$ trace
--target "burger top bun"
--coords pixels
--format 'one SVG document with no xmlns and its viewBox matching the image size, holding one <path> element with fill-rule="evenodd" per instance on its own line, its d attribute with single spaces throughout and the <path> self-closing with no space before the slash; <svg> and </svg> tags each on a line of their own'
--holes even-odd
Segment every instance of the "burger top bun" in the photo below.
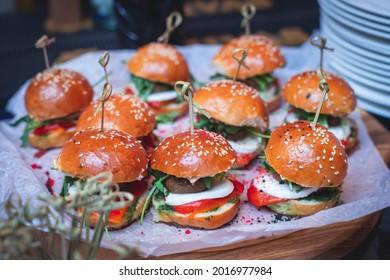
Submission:
<svg viewBox="0 0 390 280">
<path fill-rule="evenodd" d="M 152 43 L 142 46 L 129 61 L 128 64 L 128 69 L 132 74 L 145 79 L 166 84 L 174 84 L 175 82 L 180 80 L 184 81 L 188 81 L 190 77 L 188 66 L 184 58 L 178 50 L 174 46 L 163 43 Z"/>
<path fill-rule="evenodd" d="M 290 181 L 305 187 L 335 187 L 341 185 L 347 174 L 347 156 L 338 139 L 324 127 L 318 124 L 312 129 L 309 121 L 295 121 L 297 122 L 287 123 L 279 127 L 273 131 L 265 150 L 265 155 L 268 162 L 282 177 Z"/>
<path fill-rule="evenodd" d="M 217 71 L 217 72 L 225 75 L 229 77 L 233 77 L 237 68 L 238 63 L 232 56 L 234 50 L 238 48 L 243 48 L 247 50 L 247 56 L 244 62 L 249 68 L 241 67 L 237 77 L 239 79 L 246 79 L 255 76 L 265 74 L 285 65 L 285 59 L 279 48 L 272 39 L 265 36 L 255 35 L 244 35 L 234 39 L 222 47 L 213 60 L 213 65 Z"/>
<path fill-rule="evenodd" d="M 269 123 L 267 110 L 265 104 L 259 96 L 258 92 L 252 88 L 242 83 L 237 81 L 233 85 L 233 82 L 229 80 L 219 81 L 207 85 L 195 92 L 193 100 L 202 106 L 204 110 L 210 114 L 212 118 L 230 125 L 239 126 L 247 126 L 258 127 L 263 131 L 267 129 Z"/>
<path fill-rule="evenodd" d="M 189 131 L 179 133 L 168 137 L 163 140 L 152 154 L 150 160 L 152 169 L 158 170 L 170 175 L 187 179 L 191 178 L 212 176 L 218 173 L 226 171 L 233 165 L 236 159 L 236 155 L 230 145 L 225 138 L 218 134 L 198 129 L 197 128 L 192 136 Z"/>
<path fill-rule="evenodd" d="M 31 81 L 27 89 L 25 96 L 25 104 L 28 114 L 33 117 L 37 121 L 43 121 L 66 116 L 84 109 L 92 100 L 93 96 L 93 92 L 92 88 L 86 79 L 80 74 L 74 71 L 63 69 L 51 69 L 51 68 L 37 74 Z"/>
<path fill-rule="evenodd" d="M 55 167 L 61 170 L 65 173 L 71 176 L 83 179 L 108 171 L 113 174 L 113 182 L 118 183 L 135 181 L 143 178 L 146 174 L 148 163 L 145 150 L 137 139 L 126 133 L 114 130 L 105 130 L 101 132 L 97 129 L 87 129 L 78 132 L 66 143 L 58 156 L 54 161 Z"/>
<path fill-rule="evenodd" d="M 104 120 L 104 127 L 107 129 L 114 129 L 123 131 L 137 138 L 147 136 L 154 128 L 156 124 L 156 119 L 155 115 L 148 105 L 136 96 L 132 95 L 113 94 L 107 102 L 106 100 L 104 109 L 105 113 Z M 96 128 L 100 128 L 101 120 L 101 109 L 95 117 L 94 114 L 101 101 L 96 100 L 88 106 L 79 117 L 77 124 L 77 130 L 83 130 L 90 127 Z"/>
<path fill-rule="evenodd" d="M 307 71 L 294 76 L 281 88 L 282 96 L 287 102 L 296 107 L 312 113 L 316 112 L 317 108 L 322 96 L 322 92 L 319 88 L 320 79 L 316 71 Z M 324 71 L 323 73 L 324 77 L 328 84 L 330 91 L 328 95 L 330 103 L 324 102 L 321 110 L 321 114 L 340 115 L 350 114 L 356 107 L 356 98 L 353 90 L 344 79 L 337 75 Z"/>
</svg>

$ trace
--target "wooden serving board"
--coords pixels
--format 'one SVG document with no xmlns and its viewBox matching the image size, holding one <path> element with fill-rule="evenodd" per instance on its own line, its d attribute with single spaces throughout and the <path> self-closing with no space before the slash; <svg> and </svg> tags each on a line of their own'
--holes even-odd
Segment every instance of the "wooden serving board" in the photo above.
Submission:
<svg viewBox="0 0 390 280">
<path fill-rule="evenodd" d="M 348 254 L 366 238 L 378 221 L 380 216 L 380 211 L 349 222 L 337 223 L 317 228 L 313 228 L 301 230 L 285 234 L 262 238 L 255 239 L 226 246 L 210 248 L 192 252 L 149 258 L 150 259 L 167 259 L 171 260 L 180 259 L 186 260 L 191 259 L 224 259 L 228 260 L 247 259 L 339 259 Z M 374 143 L 388 167 L 390 164 L 390 133 L 374 118 L 366 112 L 361 111 L 361 115 L 369 133 Z M 111 250 L 102 248 L 99 254 L 99 259 L 116 259 L 116 253 Z"/>
</svg>

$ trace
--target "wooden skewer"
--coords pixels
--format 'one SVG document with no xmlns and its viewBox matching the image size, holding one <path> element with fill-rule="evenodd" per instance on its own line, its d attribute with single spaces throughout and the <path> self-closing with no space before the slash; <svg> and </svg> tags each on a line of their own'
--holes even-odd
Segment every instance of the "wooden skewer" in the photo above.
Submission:
<svg viewBox="0 0 390 280">
<path fill-rule="evenodd" d="M 193 96 L 194 90 L 191 84 L 192 83 L 181 81 L 177 81 L 174 86 L 174 88 L 183 98 L 189 102 L 190 128 L 190 135 L 194 134 L 194 118 L 193 109 L 194 105 L 193 100 Z"/>
<path fill-rule="evenodd" d="M 320 78 L 320 81 L 319 88 L 322 92 L 322 94 L 321 99 L 316 112 L 315 117 L 311 125 L 312 128 L 314 129 L 316 125 L 322 108 L 325 98 L 330 90 L 329 87 L 329 86 L 323 75 L 321 70 L 319 69 L 317 69 L 317 73 Z"/>
<path fill-rule="evenodd" d="M 254 16 L 256 12 L 256 8 L 253 4 L 249 3 L 245 3 L 241 8 L 241 14 L 243 17 L 243 19 L 240 26 L 245 28 L 245 33 L 246 35 L 250 35 L 250 21 Z"/>
<path fill-rule="evenodd" d="M 97 108 L 94 113 L 95 118 L 101 109 L 102 112 L 101 117 L 101 124 L 100 131 L 103 131 L 104 129 L 104 105 L 106 101 L 108 101 L 111 95 L 112 91 L 112 85 L 109 83 L 105 83 L 99 98 L 100 102 L 99 106 Z"/>
<path fill-rule="evenodd" d="M 105 75 L 106 83 L 109 83 L 108 79 L 108 75 L 106 67 L 110 59 L 110 55 L 109 55 L 108 51 L 104 51 L 103 55 L 99 58 L 99 64 L 103 67 Z"/>
<path fill-rule="evenodd" d="M 158 42 L 162 42 L 166 44 L 169 42 L 169 38 L 171 33 L 182 23 L 182 17 L 180 13 L 176 11 L 174 11 L 167 17 L 166 22 L 166 30 L 157 40 Z"/>
<path fill-rule="evenodd" d="M 47 52 L 47 47 L 53 43 L 54 43 L 56 39 L 53 37 L 49 39 L 47 35 L 43 35 L 36 41 L 35 46 L 37 48 L 42 48 L 46 67 L 46 69 L 50 69 L 50 65 Z"/>
<path fill-rule="evenodd" d="M 234 50 L 232 56 L 238 63 L 238 65 L 236 69 L 236 71 L 233 77 L 233 84 L 235 84 L 237 78 L 241 65 L 245 67 L 246 69 L 250 69 L 249 68 L 244 62 L 244 61 L 247 56 L 247 50 L 242 48 L 238 48 Z M 239 57 L 237 57 L 238 52 L 239 53 L 242 52 L 242 55 Z"/>
</svg>

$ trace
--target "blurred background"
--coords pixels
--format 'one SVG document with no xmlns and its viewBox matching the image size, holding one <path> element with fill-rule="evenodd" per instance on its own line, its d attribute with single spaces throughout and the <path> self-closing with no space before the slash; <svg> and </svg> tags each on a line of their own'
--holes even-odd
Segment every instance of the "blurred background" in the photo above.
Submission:
<svg viewBox="0 0 390 280">
<path fill-rule="evenodd" d="M 48 51 L 50 63 L 60 63 L 73 58 L 83 53 L 100 49 L 136 48 L 144 44 L 157 39 L 165 30 L 165 18 L 174 10 L 180 11 L 184 18 L 183 23 L 171 37 L 171 43 L 179 45 L 225 43 L 236 36 L 242 34 L 240 8 L 247 1 L 235 0 L 0 0 L 0 119 L 12 117 L 5 110 L 6 102 L 18 89 L 22 84 L 44 68 L 43 52 L 34 47 L 36 40 L 43 34 L 56 37 L 56 43 L 50 46 Z M 340 43 L 341 47 L 351 45 L 346 40 L 350 34 L 354 35 L 352 45 L 356 49 L 356 53 L 346 47 L 345 55 L 341 52 L 340 62 L 347 57 L 351 58 L 350 62 L 344 60 L 345 65 L 354 68 L 346 74 L 352 73 L 360 67 L 351 64 L 365 58 L 361 51 L 369 58 L 369 62 L 377 61 L 378 65 L 373 65 L 374 70 L 380 69 L 385 80 L 390 70 L 390 57 L 387 49 L 390 43 L 390 11 L 386 16 L 386 8 L 378 6 L 373 11 L 371 5 L 365 10 L 363 6 L 357 6 L 355 14 L 350 15 L 350 11 L 355 11 L 353 7 L 345 9 L 329 3 L 343 3 L 348 1 L 331 0 L 327 1 L 319 0 L 250 0 L 257 8 L 256 16 L 251 20 L 252 33 L 264 34 L 271 37 L 284 46 L 299 46 L 305 42 L 313 32 L 320 29 Z M 347 259 L 371 259 L 390 258 L 389 246 L 390 218 L 381 222 L 362 245 L 345 257 Z M 389 130 L 390 103 L 382 113 L 365 108 Z M 386 85 L 390 78 L 381 83 L 373 82 L 384 88 L 382 95 L 389 93 L 385 102 L 389 102 L 390 90 Z M 364 24 L 349 25 L 359 18 L 365 19 Z M 332 71 L 340 72 L 340 65 L 333 65 Z M 384 28 L 382 33 L 376 37 L 375 33 L 378 28 Z M 364 79 L 371 83 L 371 78 L 363 73 Z M 369 43 L 379 38 L 373 45 L 364 43 L 367 38 Z M 355 2 L 370 2 L 367 0 L 360 0 Z M 382 47 L 377 54 L 377 46 Z M 361 75 L 356 79 L 361 81 Z M 361 66 L 368 65 L 362 62 Z"/>
</svg>

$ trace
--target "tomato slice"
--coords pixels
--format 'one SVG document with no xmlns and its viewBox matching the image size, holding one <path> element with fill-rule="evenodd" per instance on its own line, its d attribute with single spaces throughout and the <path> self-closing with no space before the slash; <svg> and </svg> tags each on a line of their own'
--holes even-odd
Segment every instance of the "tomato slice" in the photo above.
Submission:
<svg viewBox="0 0 390 280">
<path fill-rule="evenodd" d="M 147 182 L 146 180 L 142 180 L 140 181 L 136 181 L 124 184 L 120 187 L 121 192 L 122 191 L 131 193 L 134 197 L 134 201 L 138 199 L 144 192 L 147 188 Z M 108 218 L 108 222 L 118 224 L 122 221 L 123 217 L 131 206 L 130 204 L 129 206 L 123 207 L 119 209 L 115 209 L 111 211 Z M 99 213 L 97 212 L 93 212 L 90 214 L 96 217 L 99 217 Z"/>
<path fill-rule="evenodd" d="M 134 95 L 134 91 L 130 88 L 132 87 L 125 87 L 124 92 L 126 93 L 124 94 Z"/>
<path fill-rule="evenodd" d="M 248 201 L 252 203 L 254 205 L 260 207 L 260 206 L 264 206 L 268 204 L 270 204 L 288 201 L 288 199 L 279 198 L 260 191 L 260 190 L 253 185 L 251 185 L 248 189 L 247 191 Z"/>
<path fill-rule="evenodd" d="M 343 139 L 340 141 L 344 148 L 344 149 L 348 146 L 349 138 L 348 136 L 347 139 Z"/>
<path fill-rule="evenodd" d="M 181 214 L 187 214 L 191 213 L 194 214 L 199 213 L 206 212 L 224 205 L 232 198 L 239 197 L 244 190 L 244 186 L 240 182 L 233 180 L 228 179 L 233 183 L 234 188 L 232 192 L 228 195 L 224 197 L 220 198 L 211 199 L 207 199 L 191 202 L 181 205 L 173 206 L 173 210 Z"/>
<path fill-rule="evenodd" d="M 58 129 L 66 129 L 77 126 L 75 122 L 60 122 L 58 123 L 54 123 L 48 124 L 35 128 L 33 132 L 35 135 L 40 136 L 51 132 Z"/>
<path fill-rule="evenodd" d="M 237 158 L 235 164 L 235 165 L 240 166 L 245 166 L 249 164 L 254 157 L 254 153 L 246 154 L 241 153 L 237 153 Z"/>
<path fill-rule="evenodd" d="M 152 108 L 156 109 L 160 109 L 162 107 L 163 103 L 159 101 L 147 101 L 146 103 Z"/>
</svg>

